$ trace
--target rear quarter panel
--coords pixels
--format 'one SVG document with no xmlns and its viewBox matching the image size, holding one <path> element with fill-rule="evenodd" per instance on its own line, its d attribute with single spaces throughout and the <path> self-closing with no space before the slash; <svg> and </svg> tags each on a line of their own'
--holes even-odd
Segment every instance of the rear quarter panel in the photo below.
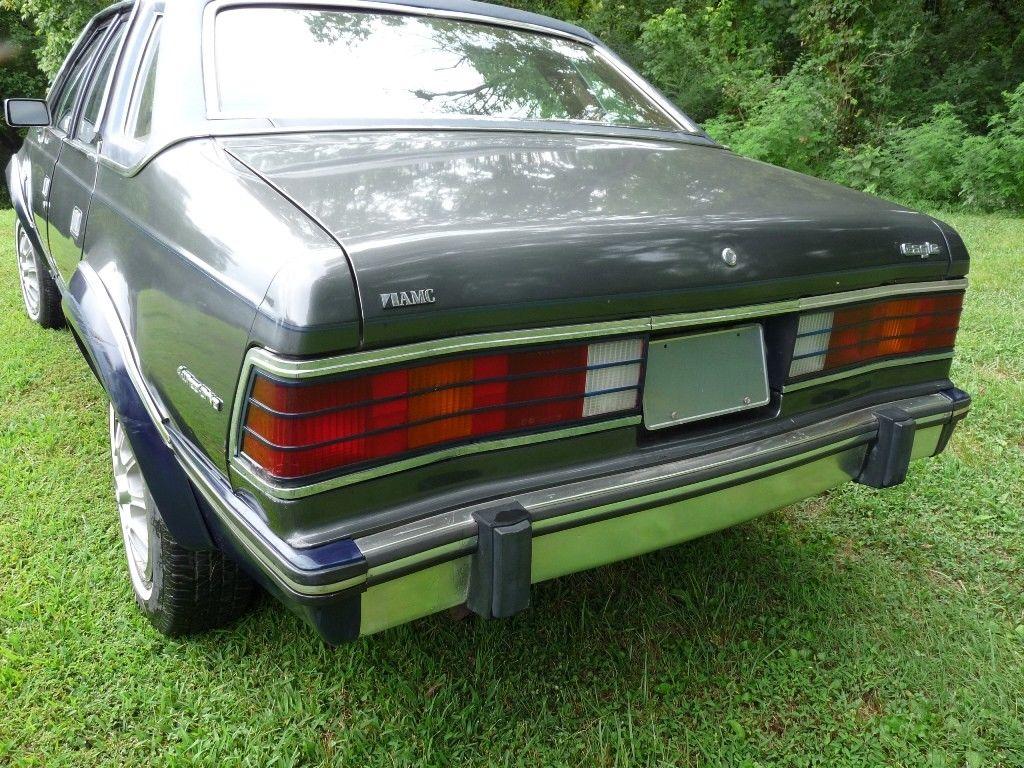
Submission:
<svg viewBox="0 0 1024 768">
<path fill-rule="evenodd" d="M 254 319 L 274 277 L 292 264 L 334 253 L 338 245 L 289 202 L 225 154 L 210 139 L 183 143 L 161 154 L 133 177 L 107 165 L 101 166 L 86 232 L 85 258 L 98 273 L 140 358 L 143 374 L 178 426 L 219 468 L 226 471 L 226 447 L 232 403 Z M 191 390 L 177 375 L 183 365 L 224 401 L 219 411 Z"/>
</svg>

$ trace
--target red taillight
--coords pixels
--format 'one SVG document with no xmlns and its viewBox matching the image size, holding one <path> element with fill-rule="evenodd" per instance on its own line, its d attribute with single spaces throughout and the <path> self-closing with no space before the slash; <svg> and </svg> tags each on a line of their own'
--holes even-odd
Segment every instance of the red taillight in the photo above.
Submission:
<svg viewBox="0 0 1024 768">
<path fill-rule="evenodd" d="M 954 346 L 962 308 L 963 293 L 955 293 L 884 301 L 831 311 L 801 315 L 790 374 L 791 379 L 863 364 L 880 359 L 948 350 Z"/>
<path fill-rule="evenodd" d="M 306 477 L 371 462 L 393 459 L 407 453 L 458 442 L 566 424 L 638 411 L 644 340 L 630 339 L 608 342 L 479 355 L 323 382 L 280 382 L 257 372 L 254 379 L 245 418 L 242 452 L 273 476 L 284 480 Z"/>
</svg>

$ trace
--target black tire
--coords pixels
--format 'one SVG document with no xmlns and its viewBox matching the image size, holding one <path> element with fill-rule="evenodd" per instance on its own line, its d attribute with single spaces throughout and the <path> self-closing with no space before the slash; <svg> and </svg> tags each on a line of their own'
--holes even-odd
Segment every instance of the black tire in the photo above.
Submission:
<svg viewBox="0 0 1024 768">
<path fill-rule="evenodd" d="M 158 631 L 169 637 L 182 637 L 228 626 L 247 613 L 253 602 L 256 591 L 255 583 L 235 563 L 218 551 L 198 552 L 186 550 L 175 540 L 158 513 L 154 522 L 153 573 L 153 588 L 147 600 L 136 592 L 136 598 L 141 610 Z"/>
<path fill-rule="evenodd" d="M 155 628 L 166 636 L 179 637 L 227 626 L 246 613 L 252 603 L 257 590 L 256 585 L 238 565 L 219 551 L 194 552 L 183 547 L 169 530 L 149 489 L 130 443 L 111 406 L 110 411 L 110 435 L 116 498 L 118 506 L 130 579 L 138 606 Z"/>
<path fill-rule="evenodd" d="M 23 300 L 26 313 L 31 320 L 48 329 L 59 329 L 66 327 L 66 320 L 62 310 L 60 290 L 50 272 L 45 258 L 35 250 L 20 221 L 16 221 L 15 230 L 15 244 L 18 261 Z"/>
</svg>

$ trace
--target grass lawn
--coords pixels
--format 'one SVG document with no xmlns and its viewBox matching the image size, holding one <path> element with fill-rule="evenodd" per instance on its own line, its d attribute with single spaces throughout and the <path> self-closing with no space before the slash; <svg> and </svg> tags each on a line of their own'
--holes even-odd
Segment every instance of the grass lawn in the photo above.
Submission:
<svg viewBox="0 0 1024 768">
<path fill-rule="evenodd" d="M 0 765 L 527 765 L 802 765 L 1024 766 L 1024 219 L 951 215 L 976 257 L 954 380 L 975 395 L 975 410 L 944 457 L 915 466 L 907 485 L 885 493 L 852 486 L 743 526 L 675 549 L 539 586 L 531 612 L 505 624 L 435 617 L 330 651 L 298 619 L 268 599 L 235 628 L 184 642 L 168 641 L 153 631 L 133 606 L 111 489 L 104 398 L 66 332 L 45 332 L 30 324 L 20 308 L 9 210 L 0 219 Z"/>
</svg>

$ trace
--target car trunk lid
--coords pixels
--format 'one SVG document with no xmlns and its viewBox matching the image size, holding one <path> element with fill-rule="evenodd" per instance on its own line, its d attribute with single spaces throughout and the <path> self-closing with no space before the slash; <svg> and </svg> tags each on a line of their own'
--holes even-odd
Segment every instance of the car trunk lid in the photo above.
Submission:
<svg viewBox="0 0 1024 768">
<path fill-rule="evenodd" d="M 678 141 L 519 132 L 448 132 L 321 133 L 223 139 L 225 148 L 301 206 L 333 234 L 348 254 L 360 297 L 365 348 L 477 332 L 589 322 L 723 308 L 882 285 L 945 278 L 950 262 L 947 245 L 934 221 L 922 214 L 827 182 L 740 157 L 722 149 Z M 929 253 L 903 253 L 900 246 L 930 244 Z M 352 280 L 348 270 L 338 270 L 338 280 Z"/>
</svg>

